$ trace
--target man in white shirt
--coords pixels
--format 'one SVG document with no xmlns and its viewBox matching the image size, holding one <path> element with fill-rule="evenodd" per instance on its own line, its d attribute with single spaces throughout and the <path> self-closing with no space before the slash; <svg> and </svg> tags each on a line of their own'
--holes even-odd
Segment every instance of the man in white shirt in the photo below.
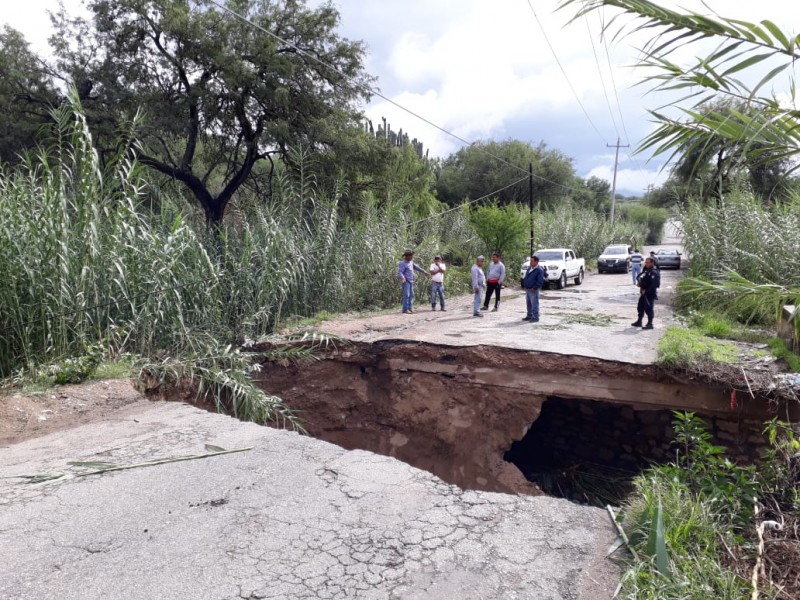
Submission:
<svg viewBox="0 0 800 600">
<path fill-rule="evenodd" d="M 436 255 L 434 259 L 434 263 L 430 265 L 429 271 L 432 277 L 431 299 L 432 311 L 435 311 L 436 307 L 436 301 L 438 296 L 441 311 L 445 311 L 445 305 L 443 279 L 446 269 L 445 265 L 442 262 L 441 256 Z"/>
<path fill-rule="evenodd" d="M 484 317 L 479 311 L 480 308 L 482 295 L 485 288 L 485 275 L 483 269 L 485 259 L 482 255 L 477 257 L 475 264 L 471 267 L 471 275 L 473 294 L 473 317 Z"/>
<path fill-rule="evenodd" d="M 505 265 L 500 261 L 500 254 L 496 252 L 492 254 L 491 262 L 489 264 L 487 275 L 487 289 L 486 296 L 482 310 L 488 310 L 490 301 L 494 292 L 496 293 L 495 304 L 491 312 L 497 312 L 499 305 L 501 289 L 506 273 Z"/>
</svg>

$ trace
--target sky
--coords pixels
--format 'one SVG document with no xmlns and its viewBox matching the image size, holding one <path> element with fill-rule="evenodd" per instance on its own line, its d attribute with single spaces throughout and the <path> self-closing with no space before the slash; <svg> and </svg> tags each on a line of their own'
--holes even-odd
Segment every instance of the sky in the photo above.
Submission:
<svg viewBox="0 0 800 600">
<path fill-rule="evenodd" d="M 612 181 L 616 140 L 627 147 L 620 148 L 616 191 L 628 195 L 641 195 L 649 185 L 659 185 L 667 176 L 662 159 L 634 151 L 653 126 L 647 111 L 663 104 L 667 99 L 640 86 L 641 70 L 632 67 L 645 38 L 641 35 L 612 40 L 601 36 L 602 14 L 596 13 L 568 25 L 575 8 L 555 10 L 561 0 L 332 0 L 341 13 L 341 32 L 346 38 L 363 40 L 367 47 L 366 70 L 376 78 L 380 93 L 466 141 L 519 139 L 536 145 L 542 142 L 572 158 L 579 177 L 597 176 Z M 661 0 L 661 5 L 707 13 L 712 9 L 725 16 L 751 21 L 772 20 L 793 35 L 800 29 L 800 3 L 783 0 L 706 0 L 707 9 L 700 0 Z M 363 111 L 377 125 L 384 116 L 396 131 L 401 129 L 423 142 L 433 155 L 444 157 L 464 146 L 461 142 L 376 96 Z M 20 4 L 4 0 L 0 20 L 23 32 L 35 51 L 46 53 L 50 29 L 46 10 L 57 11 L 59 0 L 27 0 Z M 79 11 L 81 0 L 62 0 L 68 11 Z M 606 19 L 614 14 L 607 8 Z"/>
</svg>

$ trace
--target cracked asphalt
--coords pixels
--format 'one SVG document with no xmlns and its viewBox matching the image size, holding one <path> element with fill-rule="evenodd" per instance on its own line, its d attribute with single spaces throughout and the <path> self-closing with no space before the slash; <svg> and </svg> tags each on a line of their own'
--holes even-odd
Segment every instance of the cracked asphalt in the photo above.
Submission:
<svg viewBox="0 0 800 600">
<path fill-rule="evenodd" d="M 307 437 L 241 422 L 180 404 L 141 402 L 118 411 L 108 420 L 30 440 L 0 450 L 0 599 L 228 599 L 285 598 L 601 600 L 612 596 L 618 582 L 617 570 L 604 556 L 615 534 L 605 512 L 552 498 L 519 496 L 462 490 L 396 460 L 362 451 L 351 451 Z M 244 452 L 102 474 L 35 486 L 13 477 L 44 472 L 80 472 L 84 467 L 67 465 L 71 461 L 104 461 L 120 465 L 207 452 L 207 443 L 229 449 L 253 447 Z"/>
</svg>

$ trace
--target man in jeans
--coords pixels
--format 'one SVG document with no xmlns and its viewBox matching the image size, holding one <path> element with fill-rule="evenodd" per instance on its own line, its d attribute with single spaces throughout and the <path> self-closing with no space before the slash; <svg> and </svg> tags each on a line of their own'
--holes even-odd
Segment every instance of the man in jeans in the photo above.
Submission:
<svg viewBox="0 0 800 600">
<path fill-rule="evenodd" d="M 477 257 L 476 262 L 471 268 L 472 288 L 474 296 L 473 303 L 473 317 L 484 317 L 480 312 L 481 300 L 485 286 L 485 277 L 483 269 L 485 259 L 482 255 Z"/>
<path fill-rule="evenodd" d="M 496 312 L 498 309 L 502 284 L 504 280 L 506 272 L 505 266 L 500 260 L 499 252 L 492 253 L 491 263 L 489 264 L 487 276 L 487 290 L 484 304 L 481 310 L 488 310 L 489 304 L 493 293 L 496 294 L 494 307 L 491 312 Z"/>
<path fill-rule="evenodd" d="M 413 288 L 414 280 L 414 270 L 426 274 L 425 270 L 413 263 L 413 251 L 406 250 L 403 256 L 403 260 L 399 262 L 397 274 L 402 286 L 402 313 L 413 314 L 413 308 L 414 292 Z"/>
<path fill-rule="evenodd" d="M 442 262 L 441 257 L 437 255 L 434 259 L 434 263 L 430 265 L 429 271 L 432 278 L 431 299 L 432 311 L 435 311 L 437 298 L 438 297 L 440 303 L 441 311 L 446 311 L 445 306 L 443 282 L 444 274 L 446 270 L 445 266 Z"/>
<path fill-rule="evenodd" d="M 642 269 L 644 258 L 638 249 L 634 249 L 630 256 L 632 281 L 633 285 L 637 285 L 637 281 Z"/>
<path fill-rule="evenodd" d="M 527 315 L 523 319 L 524 321 L 539 322 L 539 297 L 540 291 L 544 284 L 544 272 L 539 266 L 539 257 L 534 255 L 531 259 L 523 281 L 523 286 L 526 292 L 526 297 Z"/>
</svg>

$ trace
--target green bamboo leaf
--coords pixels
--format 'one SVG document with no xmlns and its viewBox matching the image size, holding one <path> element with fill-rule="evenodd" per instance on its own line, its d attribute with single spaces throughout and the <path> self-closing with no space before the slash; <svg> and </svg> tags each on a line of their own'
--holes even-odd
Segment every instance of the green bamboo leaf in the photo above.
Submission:
<svg viewBox="0 0 800 600">
<path fill-rule="evenodd" d="M 753 88 L 751 92 L 751 96 L 755 96 L 756 93 L 766 84 L 773 79 L 779 74 L 791 66 L 790 63 L 785 63 L 774 68 L 765 75 Z"/>
<path fill-rule="evenodd" d="M 726 70 L 722 75 L 724 77 L 734 73 L 753 66 L 765 60 L 773 57 L 775 53 L 769 52 L 771 53 L 764 53 L 753 56 L 745 60 L 740 62 Z"/>
<path fill-rule="evenodd" d="M 91 468 L 100 469 L 116 467 L 116 464 L 100 461 L 72 461 L 67 463 L 67 464 L 71 466 L 75 466 Z"/>
<path fill-rule="evenodd" d="M 767 45 L 773 45 L 773 39 L 756 24 L 736 19 L 725 19 L 730 24 L 737 25 L 743 33 L 747 33 L 752 34 L 754 42 L 756 37 L 762 40 Z"/>
<path fill-rule="evenodd" d="M 205 444 L 205 449 L 211 452 L 226 452 L 226 449 L 222 447 L 215 445 L 209 444 Z"/>
<path fill-rule="evenodd" d="M 663 524 L 663 509 L 661 500 L 659 496 L 658 502 L 658 506 L 651 509 L 651 514 L 650 525 L 646 547 L 646 552 L 651 558 L 655 559 L 656 568 L 661 575 L 669 576 L 669 564 Z"/>
<path fill-rule="evenodd" d="M 786 36 L 780 28 L 772 22 L 768 20 L 762 20 L 761 23 L 772 35 L 783 47 L 786 51 L 791 51 L 791 46 L 790 42 Z"/>
</svg>

